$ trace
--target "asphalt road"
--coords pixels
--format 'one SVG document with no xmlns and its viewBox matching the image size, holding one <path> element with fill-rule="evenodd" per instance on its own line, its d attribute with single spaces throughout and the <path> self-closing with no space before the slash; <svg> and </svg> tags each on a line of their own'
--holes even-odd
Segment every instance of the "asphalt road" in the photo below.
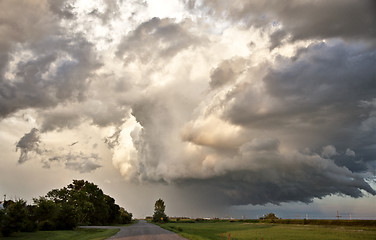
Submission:
<svg viewBox="0 0 376 240">
<path fill-rule="evenodd" d="M 178 235 L 177 234 L 161 228 L 153 224 L 148 223 L 141 219 L 138 223 L 129 226 L 123 227 L 114 227 L 112 226 L 108 227 L 104 226 L 96 227 L 85 227 L 88 228 L 116 228 L 121 230 L 117 234 L 107 239 L 110 240 L 186 240 Z"/>
</svg>

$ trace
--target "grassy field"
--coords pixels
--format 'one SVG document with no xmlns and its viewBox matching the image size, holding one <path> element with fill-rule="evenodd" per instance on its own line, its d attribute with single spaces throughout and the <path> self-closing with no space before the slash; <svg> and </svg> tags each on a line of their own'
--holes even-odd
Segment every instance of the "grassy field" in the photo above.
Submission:
<svg viewBox="0 0 376 240">
<path fill-rule="evenodd" d="M 113 235 L 119 231 L 119 229 L 78 229 L 73 231 L 41 231 L 30 233 L 15 233 L 11 235 L 11 237 L 4 238 L 0 237 L 0 239 L 8 240 L 14 240 L 12 239 L 19 240 L 67 240 L 65 239 L 74 240 L 102 240 L 107 238 Z"/>
<path fill-rule="evenodd" d="M 260 240 L 328 240 L 376 240 L 376 227 L 350 226 L 333 226 L 311 225 L 282 224 L 262 223 L 230 222 L 217 222 L 215 223 L 205 222 L 199 223 L 175 223 L 161 224 L 162 227 L 175 232 L 184 237 L 193 240 L 204 240 L 235 239 Z"/>
</svg>

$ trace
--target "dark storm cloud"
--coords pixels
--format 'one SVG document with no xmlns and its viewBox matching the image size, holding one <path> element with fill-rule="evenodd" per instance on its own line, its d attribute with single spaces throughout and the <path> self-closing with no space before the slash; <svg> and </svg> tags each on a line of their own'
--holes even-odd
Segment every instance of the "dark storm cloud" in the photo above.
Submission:
<svg viewBox="0 0 376 240">
<path fill-rule="evenodd" d="M 242 24 L 251 25 L 258 27 L 262 27 L 276 25 L 282 25 L 282 29 L 276 30 L 271 37 L 272 42 L 272 46 L 276 46 L 285 38 L 291 38 L 288 40 L 334 38 L 338 37 L 355 40 L 367 40 L 375 43 L 376 31 L 376 5 L 375 1 L 369 0 L 360 1 L 354 0 L 316 1 L 278 1 L 274 0 L 262 1 L 249 1 L 245 0 L 237 1 L 215 1 L 211 0 L 195 1 L 190 0 L 186 1 L 188 8 L 197 10 L 204 9 L 207 13 L 220 19 L 224 17 L 229 20 Z"/>
<path fill-rule="evenodd" d="M 124 57 L 126 61 L 131 61 L 135 58 L 139 58 L 144 63 L 157 60 L 160 58 L 169 58 L 174 56 L 180 51 L 198 43 L 199 39 L 188 31 L 185 25 L 189 25 L 189 22 L 175 23 L 173 19 L 167 19 L 153 18 L 141 24 L 133 31 L 123 38 L 118 48 L 117 55 L 119 57 Z"/>
<path fill-rule="evenodd" d="M 277 143 L 271 139 L 262 143 L 251 143 L 241 147 L 239 151 L 239 155 L 233 159 L 235 166 L 239 160 L 243 163 L 242 167 L 232 171 L 227 171 L 223 174 L 218 176 L 205 179 L 188 179 L 178 180 L 177 183 L 182 185 L 195 186 L 202 190 L 202 194 L 207 198 L 215 201 L 214 196 L 222 195 L 221 197 L 225 204 L 231 205 L 264 204 L 268 203 L 279 204 L 283 202 L 293 202 L 298 201 L 307 203 L 312 202 L 314 198 L 322 198 L 328 195 L 337 194 L 344 194 L 356 198 L 364 196 L 363 190 L 375 196 L 376 192 L 364 179 L 362 175 L 358 175 L 343 167 L 339 167 L 331 160 L 323 158 L 316 154 L 293 153 L 289 154 L 282 153 L 278 150 Z M 204 192 L 210 192 L 209 196 Z"/>
<path fill-rule="evenodd" d="M 316 44 L 309 47 L 291 59 L 281 59 L 279 64 L 268 72 L 263 81 L 265 91 L 260 95 L 252 85 L 248 85 L 243 91 L 231 96 L 232 103 L 226 106 L 225 117 L 234 123 L 250 128 L 270 130 L 278 128 L 278 131 L 293 138 L 296 132 L 295 146 L 302 149 L 306 146 L 318 153 L 324 145 L 333 145 L 343 153 L 349 148 L 358 153 L 362 153 L 363 159 L 360 161 L 373 161 L 376 150 L 373 145 L 374 128 L 365 130 L 363 126 L 365 122 L 369 121 L 373 108 L 364 108 L 359 105 L 365 101 L 373 101 L 376 91 L 375 71 L 376 57 L 376 50 L 354 44 L 350 46 L 342 42 L 333 42 L 328 44 Z M 359 169 L 359 163 L 352 163 L 347 159 L 345 166 L 352 170 Z M 310 135 L 309 139 L 301 137 Z M 254 101 L 261 96 L 261 100 Z"/>
<path fill-rule="evenodd" d="M 310 202 L 314 199 L 334 194 L 342 194 L 357 198 L 368 194 L 375 195 L 376 191 L 370 186 L 366 179 L 373 176 L 376 150 L 374 143 L 376 130 L 375 105 L 376 83 L 375 78 L 376 50 L 365 44 L 334 40 L 314 44 L 298 50 L 295 56 L 289 58 L 278 56 L 274 65 L 269 64 L 248 68 L 238 64 L 240 74 L 232 74 L 226 61 L 212 72 L 211 80 L 218 79 L 218 84 L 210 90 L 218 94 L 219 98 L 214 98 L 204 112 L 209 115 L 217 113 L 227 125 L 220 126 L 223 133 L 228 129 L 243 129 L 236 134 L 237 143 L 231 135 L 216 137 L 211 125 L 218 124 L 207 116 L 202 116 L 209 124 L 201 125 L 202 119 L 191 122 L 183 133 L 183 139 L 195 145 L 204 156 L 201 167 L 207 170 L 203 176 L 181 178 L 176 182 L 183 185 L 204 186 L 217 194 L 223 193 L 228 204 L 259 204 L 288 202 L 293 201 Z M 232 144 L 231 151 L 219 143 L 227 140 Z M 200 137 L 190 137 L 193 133 Z"/>
</svg>

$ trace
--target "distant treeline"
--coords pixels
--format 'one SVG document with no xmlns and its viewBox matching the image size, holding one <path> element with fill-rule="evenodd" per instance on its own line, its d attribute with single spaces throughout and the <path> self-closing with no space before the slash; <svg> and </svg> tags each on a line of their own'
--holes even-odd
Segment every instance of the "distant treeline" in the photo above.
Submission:
<svg viewBox="0 0 376 240">
<path fill-rule="evenodd" d="M 376 227 L 376 220 L 336 220 L 316 219 L 280 219 L 276 220 L 260 220 L 260 222 L 278 223 L 281 224 L 302 224 L 321 225 L 325 225 L 346 226 L 371 226 Z"/>
<path fill-rule="evenodd" d="M 308 220 L 310 219 L 208 219 L 198 218 L 194 219 L 182 218 L 170 218 L 170 222 L 189 223 L 194 223 L 205 222 L 209 223 L 224 222 L 233 222 L 256 223 L 264 223 L 287 224 L 293 224 L 302 225 L 306 224 L 315 225 L 323 225 L 344 226 L 362 226 L 366 227 L 368 226 L 372 227 L 376 227 L 376 220 L 334 220 L 314 219 Z"/>
<path fill-rule="evenodd" d="M 132 219 L 132 214 L 128 212 L 123 208 L 118 206 L 113 198 L 105 194 L 95 184 L 82 180 L 73 180 L 73 183 L 64 188 L 51 190 L 46 196 L 33 199 L 34 205 L 27 205 L 25 200 L 20 199 L 14 201 L 10 200 L 3 202 L 4 209 L 0 209 L 0 229 L 3 236 L 8 236 L 13 232 L 17 232 L 21 231 L 28 232 L 40 230 L 68 230 L 76 228 L 79 225 L 100 225 L 123 224 L 130 223 Z"/>
</svg>

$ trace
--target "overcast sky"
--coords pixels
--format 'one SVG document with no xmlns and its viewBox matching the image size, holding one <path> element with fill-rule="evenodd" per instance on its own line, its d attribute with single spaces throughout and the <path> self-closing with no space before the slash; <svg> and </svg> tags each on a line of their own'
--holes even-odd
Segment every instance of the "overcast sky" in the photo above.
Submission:
<svg viewBox="0 0 376 240">
<path fill-rule="evenodd" d="M 284 218 L 306 217 L 335 218 L 338 210 L 344 218 L 376 218 L 376 2 L 371 0 L 289 0 L 253 0 L 220 1 L 208 0 L 61 0 L 0 0 L 0 194 L 6 194 L 8 199 L 23 198 L 32 204 L 32 198 L 44 195 L 51 189 L 64 187 L 74 179 L 83 179 L 93 182 L 138 218 L 152 215 L 154 202 L 159 198 L 164 198 L 169 216 L 210 217 L 243 217 L 253 218 L 272 211 Z"/>
</svg>

